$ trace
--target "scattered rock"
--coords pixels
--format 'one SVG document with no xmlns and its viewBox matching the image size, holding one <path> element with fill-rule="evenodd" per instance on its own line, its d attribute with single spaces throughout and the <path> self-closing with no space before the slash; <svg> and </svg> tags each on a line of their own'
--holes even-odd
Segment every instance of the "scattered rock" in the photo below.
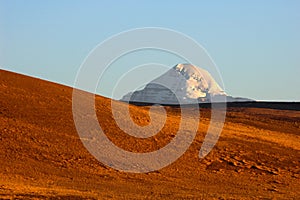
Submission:
<svg viewBox="0 0 300 200">
<path fill-rule="evenodd" d="M 269 188 L 266 190 L 273 192 L 279 192 L 279 190 L 275 188 Z"/>
<path fill-rule="evenodd" d="M 275 175 L 279 175 L 279 173 L 277 171 L 273 170 L 267 172 L 271 173 L 269 174 Z"/>
</svg>

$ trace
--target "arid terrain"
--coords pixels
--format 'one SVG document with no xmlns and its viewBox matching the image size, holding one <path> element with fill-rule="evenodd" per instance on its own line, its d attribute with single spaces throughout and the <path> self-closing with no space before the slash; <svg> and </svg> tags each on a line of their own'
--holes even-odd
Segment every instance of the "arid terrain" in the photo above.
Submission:
<svg viewBox="0 0 300 200">
<path fill-rule="evenodd" d="M 0 70 L 0 199 L 112 199 L 266 199 L 300 199 L 300 111 L 284 108 L 278 109 L 247 107 L 228 107 L 225 125 L 220 138 L 213 150 L 203 159 L 198 159 L 198 154 L 210 121 L 210 108 L 201 108 L 200 125 L 195 140 L 185 154 L 172 164 L 160 170 L 143 174 L 122 172 L 109 168 L 98 161 L 85 149 L 75 129 L 72 112 L 72 88 L 26 76 Z M 97 95 L 95 105 L 99 121 L 108 137 L 121 148 L 136 152 L 153 151 L 162 147 L 168 143 L 178 128 L 180 120 L 180 109 L 172 107 L 166 107 L 168 115 L 164 128 L 155 136 L 144 139 L 137 139 L 122 132 L 114 122 L 110 109 L 111 100 Z M 149 123 L 148 106 L 141 106 L 129 105 L 132 118 L 137 124 L 144 125 Z M 123 102 L 116 102 L 120 109 L 128 105 Z"/>
</svg>

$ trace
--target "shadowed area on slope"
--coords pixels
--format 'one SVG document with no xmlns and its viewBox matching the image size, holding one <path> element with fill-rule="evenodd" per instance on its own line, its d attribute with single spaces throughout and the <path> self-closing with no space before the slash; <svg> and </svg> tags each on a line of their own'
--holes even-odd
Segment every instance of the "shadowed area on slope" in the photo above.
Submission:
<svg viewBox="0 0 300 200">
<path fill-rule="evenodd" d="M 300 102 L 281 102 L 253 101 L 246 101 L 244 102 L 226 102 L 226 107 L 229 108 L 263 108 L 281 110 L 289 110 L 300 111 Z M 129 103 L 133 105 L 140 106 L 148 106 L 159 105 L 154 103 L 140 102 L 130 101 Z M 160 105 L 172 107 L 177 107 L 177 108 L 181 106 L 184 107 L 191 107 L 194 105 L 190 104 L 181 105 L 177 104 L 158 104 Z M 212 103 L 200 103 L 198 104 L 200 108 L 211 108 L 212 104 Z M 223 106 L 223 102 L 215 102 L 217 103 L 213 103 L 216 107 L 221 107 Z"/>
</svg>

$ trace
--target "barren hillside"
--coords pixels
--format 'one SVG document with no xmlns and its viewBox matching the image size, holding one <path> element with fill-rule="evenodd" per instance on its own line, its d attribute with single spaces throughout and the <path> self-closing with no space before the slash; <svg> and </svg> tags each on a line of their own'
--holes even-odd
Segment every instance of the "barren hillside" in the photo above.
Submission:
<svg viewBox="0 0 300 200">
<path fill-rule="evenodd" d="M 209 155 L 202 160 L 197 157 L 208 126 L 210 114 L 210 109 L 206 108 L 201 109 L 200 125 L 195 140 L 186 153 L 173 164 L 158 171 L 144 174 L 127 173 L 118 171 L 105 166 L 95 159 L 83 146 L 76 131 L 72 114 L 72 88 L 25 76 L 1 70 L 0 77 L 0 198 L 40 198 L 83 199 L 174 199 L 178 198 L 191 199 L 244 199 L 263 198 L 296 199 L 300 197 L 300 111 L 257 108 L 229 108 L 224 129 L 217 144 Z M 166 145 L 174 135 L 179 125 L 180 112 L 178 108 L 166 107 L 168 115 L 167 121 L 163 129 L 155 136 L 145 139 L 137 139 L 123 133 L 114 122 L 110 109 L 111 100 L 97 95 L 96 100 L 96 108 L 99 121 L 109 138 L 120 147 L 135 152 L 153 151 Z M 130 109 L 132 118 L 137 124 L 144 125 L 149 123 L 148 107 L 139 107 L 131 105 Z M 116 102 L 120 109 L 128 105 L 122 102 Z"/>
</svg>

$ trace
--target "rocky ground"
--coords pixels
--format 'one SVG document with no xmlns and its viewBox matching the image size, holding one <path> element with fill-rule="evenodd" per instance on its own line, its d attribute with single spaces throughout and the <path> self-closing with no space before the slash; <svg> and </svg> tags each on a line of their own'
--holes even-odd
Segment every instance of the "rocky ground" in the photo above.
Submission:
<svg viewBox="0 0 300 200">
<path fill-rule="evenodd" d="M 76 131 L 72 114 L 72 88 L 0 70 L 0 199 L 10 199 L 14 198 L 23 199 L 111 199 L 224 199 L 300 199 L 300 112 L 289 108 L 278 109 L 235 107 L 228 108 L 225 125 L 219 141 L 209 155 L 202 159 L 198 159 L 198 154 L 209 124 L 211 112 L 209 108 L 201 108 L 200 125 L 195 140 L 185 154 L 172 164 L 160 170 L 143 174 L 121 172 L 107 167 L 94 158 L 83 146 Z M 99 121 L 108 137 L 119 147 L 136 152 L 152 151 L 160 148 L 167 144 L 175 135 L 180 121 L 180 109 L 166 106 L 168 116 L 164 128 L 155 136 L 144 139 L 137 139 L 122 132 L 114 122 L 110 109 L 111 100 L 97 96 L 95 105 Z M 146 125 L 151 122 L 148 114 L 149 106 L 131 106 L 130 110 L 133 121 L 140 125 Z M 127 103 L 117 102 L 120 110 L 126 107 Z"/>
</svg>

